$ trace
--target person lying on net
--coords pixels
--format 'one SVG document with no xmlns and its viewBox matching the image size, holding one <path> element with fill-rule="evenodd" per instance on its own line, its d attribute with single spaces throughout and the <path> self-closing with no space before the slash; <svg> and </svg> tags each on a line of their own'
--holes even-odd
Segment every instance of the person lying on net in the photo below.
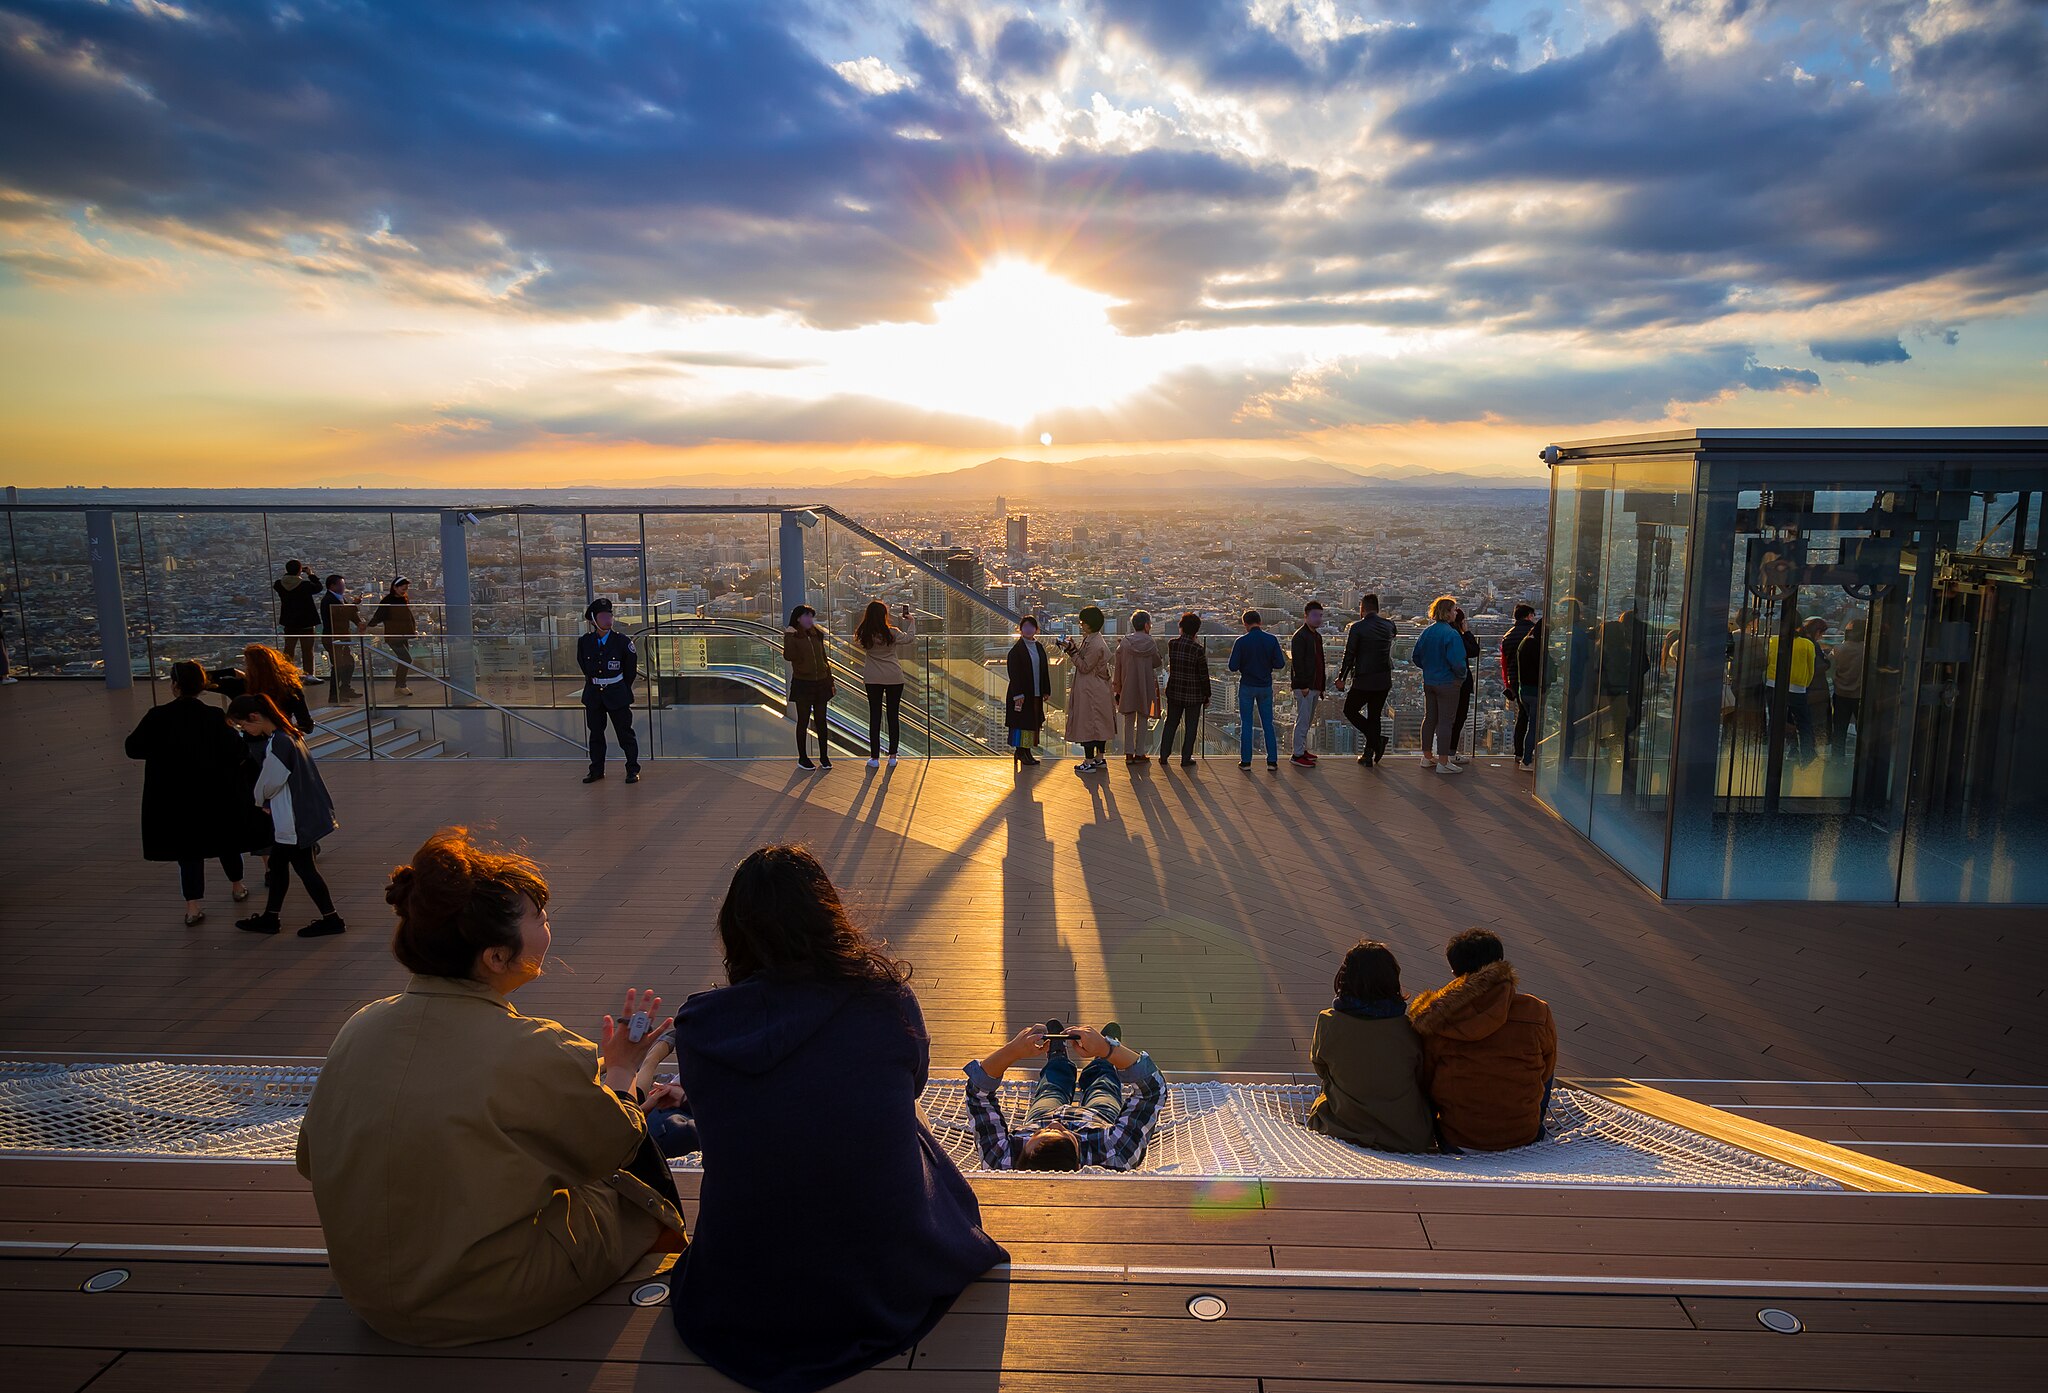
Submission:
<svg viewBox="0 0 2048 1393">
<path fill-rule="evenodd" d="M 1119 1027 L 1111 1022 L 1099 1032 L 1080 1027 L 1068 1032 L 1057 1020 L 1027 1027 L 984 1059 L 966 1064 L 966 1102 L 984 1164 L 990 1169 L 1072 1171 L 1087 1164 L 1124 1172 L 1139 1168 L 1164 1101 L 1164 1081 L 1150 1057 L 1121 1044 Z M 1034 1054 L 1046 1056 L 1025 1119 L 1012 1129 L 995 1087 L 1009 1066 Z M 1091 1061 L 1078 1074 L 1068 1051 L 1068 1043 Z M 1127 1100 L 1118 1070 L 1135 1073 L 1132 1095 Z"/>
</svg>

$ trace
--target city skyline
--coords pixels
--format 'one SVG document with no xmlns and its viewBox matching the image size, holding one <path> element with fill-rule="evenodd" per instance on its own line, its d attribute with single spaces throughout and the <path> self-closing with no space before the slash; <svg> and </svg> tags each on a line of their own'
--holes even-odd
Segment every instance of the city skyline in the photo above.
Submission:
<svg viewBox="0 0 2048 1393">
<path fill-rule="evenodd" d="M 545 10 L 142 3 L 88 6 L 0 3 L 0 83 L 15 141 L 0 143 L 0 440 L 15 484 L 516 486 L 696 479 L 784 486 L 957 469 L 1002 456 L 1058 462 L 1169 451 L 1256 462 L 1278 458 L 1540 478 L 1542 443 L 1667 426 L 2014 425 L 2037 413 L 2048 334 L 2040 303 L 2044 25 L 2039 7 L 1998 0 L 1860 7 L 1789 0 L 1580 5 L 1091 0 L 1036 4 L 606 3 Z"/>
</svg>

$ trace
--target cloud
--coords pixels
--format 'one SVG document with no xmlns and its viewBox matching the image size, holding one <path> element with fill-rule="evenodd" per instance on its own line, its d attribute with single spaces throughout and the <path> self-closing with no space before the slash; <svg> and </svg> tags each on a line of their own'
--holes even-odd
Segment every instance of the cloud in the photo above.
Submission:
<svg viewBox="0 0 2048 1393">
<path fill-rule="evenodd" d="M 1011 16 L 998 32 L 989 52 L 997 69 L 1006 75 L 1039 78 L 1051 75 L 1071 49 L 1071 42 L 1065 34 L 1045 27 L 1027 16 Z"/>
<path fill-rule="evenodd" d="M 959 53 L 912 25 L 900 55 L 826 62 L 808 39 L 834 21 L 828 9 L 794 0 L 593 0 L 588 6 L 507 8 L 479 3 L 207 7 L 187 23 L 135 8 L 21 0 L 0 13 L 0 131 L 35 132 L 34 140 L 0 138 L 0 185 L 184 243 L 305 276 L 354 280 L 415 298 L 591 315 L 633 305 L 786 312 L 825 326 L 919 317 L 983 255 L 1006 248 L 1040 255 L 1075 246 L 1110 281 L 1122 261 L 1153 261 L 1150 243 L 1219 205 L 1244 217 L 1273 209 L 1314 177 L 1281 161 L 1197 148 L 1041 155 L 1012 142 L 980 101 L 958 90 Z M 1193 261 L 1175 283 L 1184 287 L 1220 267 L 1187 238 Z"/>
<path fill-rule="evenodd" d="M 1861 337 L 1818 339 L 1809 344 L 1809 350 L 1813 357 L 1823 362 L 1874 365 L 1910 361 L 1911 355 L 1895 334 Z"/>
</svg>

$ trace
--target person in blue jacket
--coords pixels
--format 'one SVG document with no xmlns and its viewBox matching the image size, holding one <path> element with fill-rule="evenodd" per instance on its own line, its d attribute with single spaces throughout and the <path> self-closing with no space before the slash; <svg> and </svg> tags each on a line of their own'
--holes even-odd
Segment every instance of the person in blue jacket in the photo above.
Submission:
<svg viewBox="0 0 2048 1393">
<path fill-rule="evenodd" d="M 1432 602 L 1430 614 L 1433 621 L 1415 641 L 1410 662 L 1421 670 L 1425 691 L 1425 710 L 1422 724 L 1423 764 L 1444 775 L 1459 774 L 1465 759 L 1455 754 L 1456 716 L 1462 687 L 1471 670 L 1465 640 L 1451 622 L 1459 606 L 1454 596 L 1442 595 Z"/>
<path fill-rule="evenodd" d="M 1278 772 L 1278 747 L 1273 714 L 1274 672 L 1286 665 L 1287 659 L 1277 638 L 1263 629 L 1259 611 L 1250 608 L 1243 613 L 1244 634 L 1234 643 L 1226 667 L 1239 676 L 1240 770 L 1250 770 L 1253 751 L 1253 720 L 1255 711 L 1263 728 L 1268 768 Z"/>
<path fill-rule="evenodd" d="M 693 1142 L 702 1150 L 703 1175 L 693 1237 L 671 1279 L 673 1317 L 683 1341 L 712 1368 L 763 1393 L 811 1393 L 898 1355 L 929 1333 L 967 1284 L 1010 1256 L 982 1230 L 977 1196 L 927 1127 L 918 1102 L 929 1074 L 929 1039 L 904 965 L 853 922 L 822 865 L 801 847 L 769 846 L 751 853 L 737 869 L 716 919 L 729 985 L 692 996 L 674 1016 L 678 1096 L 650 1098 L 657 1106 L 685 1100 L 695 1136 L 663 1139 L 666 1147 Z"/>
</svg>

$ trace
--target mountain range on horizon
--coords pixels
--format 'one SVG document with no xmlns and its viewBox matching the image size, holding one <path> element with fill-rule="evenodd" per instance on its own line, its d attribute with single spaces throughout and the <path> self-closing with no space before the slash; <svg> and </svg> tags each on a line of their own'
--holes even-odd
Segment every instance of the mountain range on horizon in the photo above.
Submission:
<svg viewBox="0 0 2048 1393">
<path fill-rule="evenodd" d="M 730 473 L 580 480 L 575 487 L 603 489 L 649 488 L 777 491 L 803 488 L 832 493 L 917 491 L 946 499 L 1016 495 L 1025 499 L 1157 492 L 1162 489 L 1238 492 L 1277 488 L 1544 487 L 1541 476 L 1444 471 L 1404 464 L 1347 465 L 1313 457 L 1235 457 L 1204 453 L 1140 452 L 1094 456 L 1070 461 L 1046 461 L 999 457 L 961 468 L 897 475 L 829 469 L 814 471 L 805 481 L 764 481 L 757 475 Z M 419 481 L 381 474 L 321 482 L 330 487 L 420 488 Z"/>
</svg>

